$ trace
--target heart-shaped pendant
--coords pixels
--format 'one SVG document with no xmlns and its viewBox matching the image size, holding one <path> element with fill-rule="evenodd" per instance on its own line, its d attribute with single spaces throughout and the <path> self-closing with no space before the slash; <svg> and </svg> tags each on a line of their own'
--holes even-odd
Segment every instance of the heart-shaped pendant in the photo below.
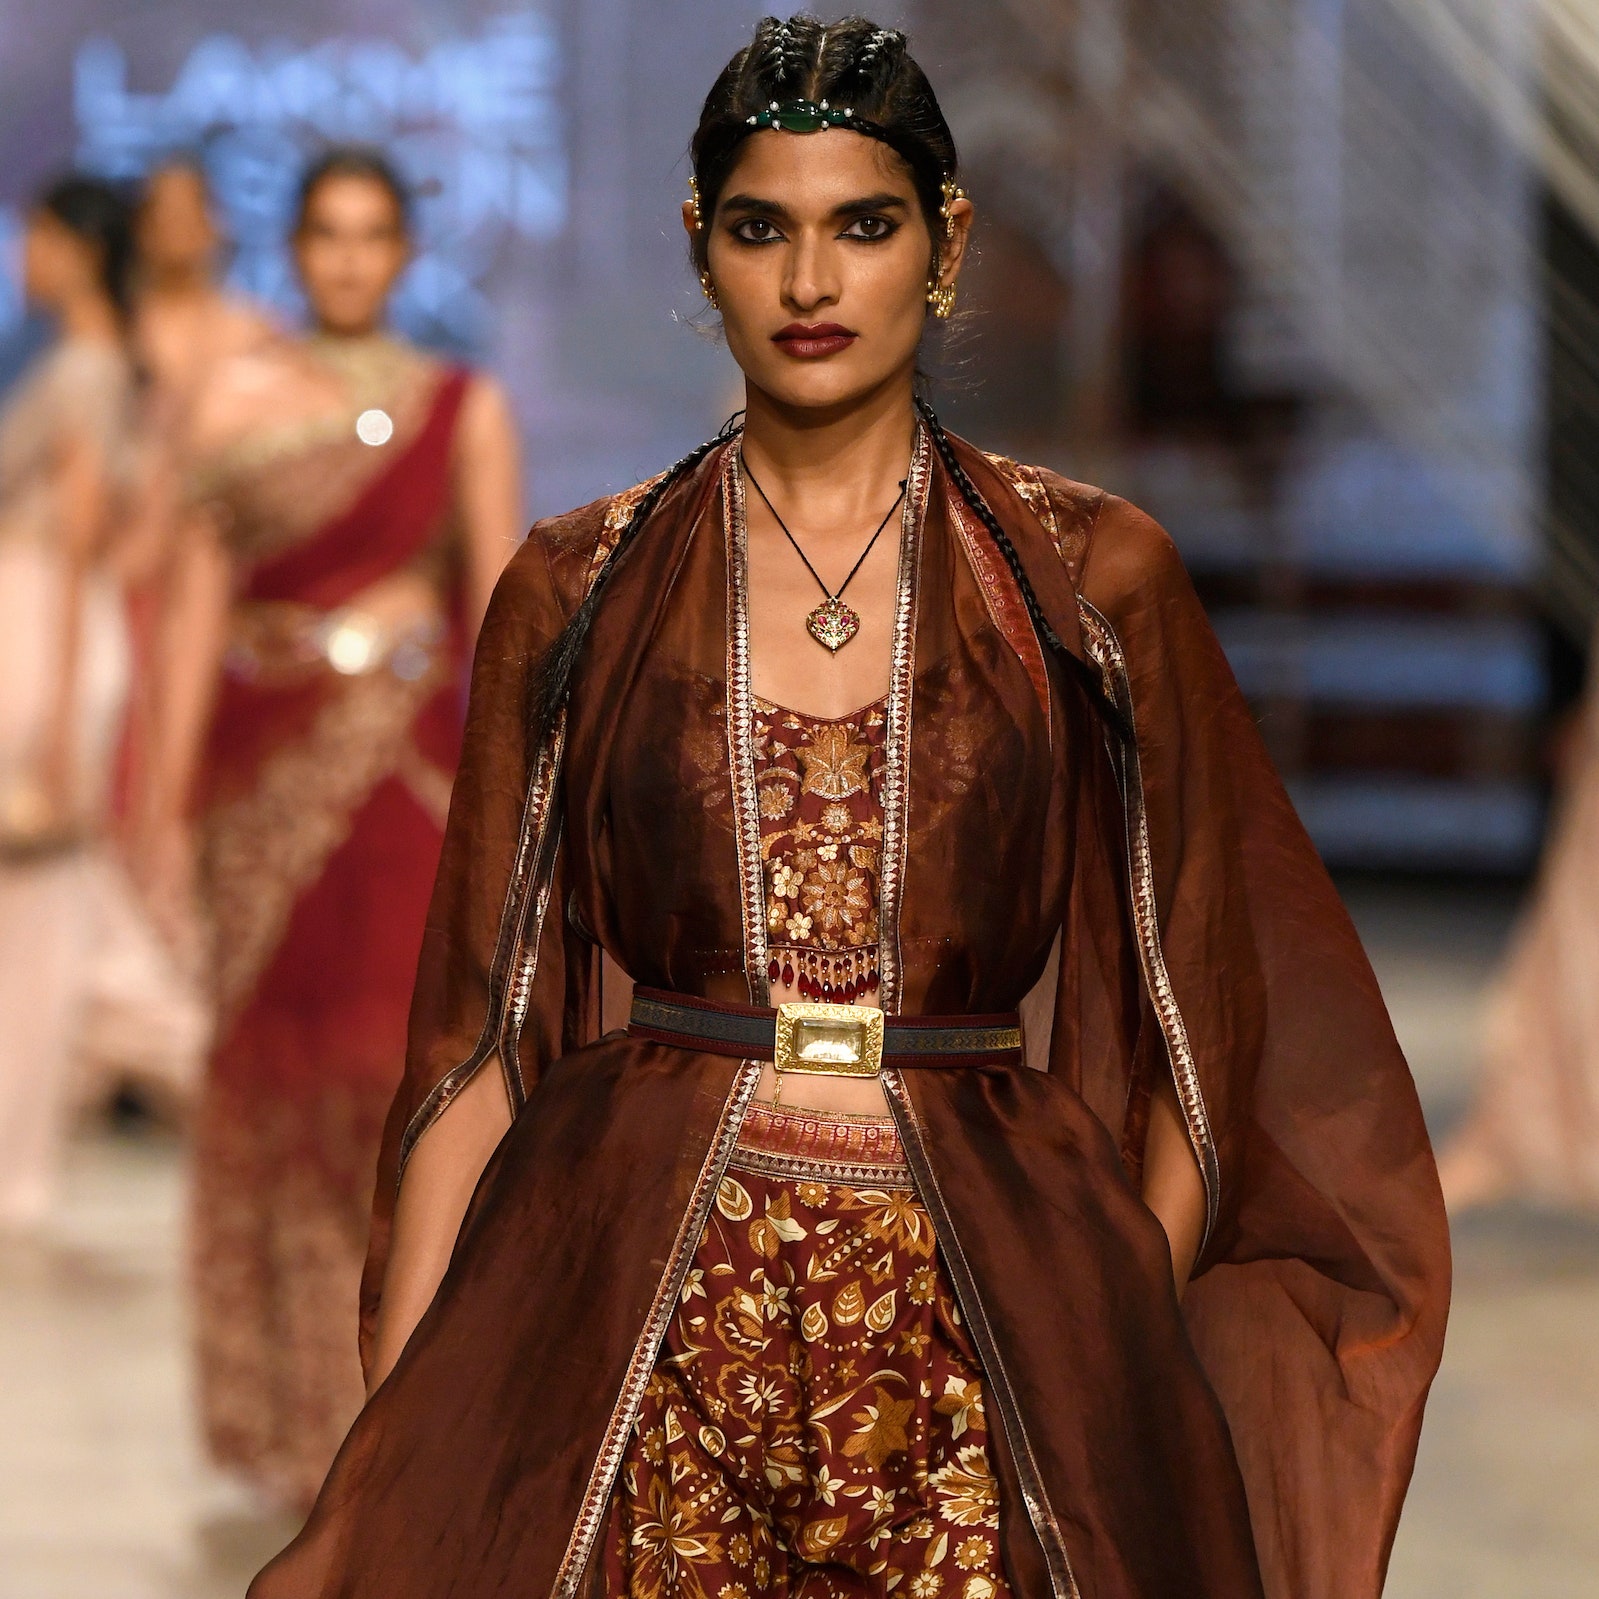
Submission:
<svg viewBox="0 0 1599 1599">
<path fill-rule="evenodd" d="M 830 596 L 806 617 L 806 627 L 818 643 L 835 653 L 846 644 L 858 633 L 861 623 L 859 615 L 837 596 Z"/>
</svg>

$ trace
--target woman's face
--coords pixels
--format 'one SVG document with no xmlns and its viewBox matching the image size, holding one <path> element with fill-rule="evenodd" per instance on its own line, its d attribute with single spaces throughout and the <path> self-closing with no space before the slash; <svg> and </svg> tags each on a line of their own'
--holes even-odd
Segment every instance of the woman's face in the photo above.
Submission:
<svg viewBox="0 0 1599 1599">
<path fill-rule="evenodd" d="M 369 331 L 381 322 L 390 291 L 409 260 L 409 241 L 399 206 L 382 182 L 360 175 L 330 175 L 316 186 L 293 242 L 300 277 L 316 322 L 327 331 L 352 335 Z"/>
<path fill-rule="evenodd" d="M 158 276 L 208 272 L 219 243 L 203 176 L 190 167 L 177 165 L 156 170 L 150 177 L 137 220 L 137 243 L 143 266 Z"/>
<path fill-rule="evenodd" d="M 23 288 L 30 304 L 47 311 L 55 311 L 78 296 L 100 293 L 98 248 L 72 230 L 47 210 L 38 210 L 29 215 L 23 239 Z"/>
<path fill-rule="evenodd" d="M 750 383 L 781 405 L 807 409 L 846 408 L 893 382 L 910 380 L 926 319 L 933 244 L 907 165 L 881 141 L 839 128 L 811 134 L 764 130 L 746 139 L 708 223 L 708 268 L 716 291 L 729 348 Z M 954 236 L 943 253 L 942 277 L 948 282 L 958 270 L 970 223 L 970 205 L 963 201 L 956 208 Z M 685 207 L 685 225 L 693 230 L 692 207 Z"/>
</svg>

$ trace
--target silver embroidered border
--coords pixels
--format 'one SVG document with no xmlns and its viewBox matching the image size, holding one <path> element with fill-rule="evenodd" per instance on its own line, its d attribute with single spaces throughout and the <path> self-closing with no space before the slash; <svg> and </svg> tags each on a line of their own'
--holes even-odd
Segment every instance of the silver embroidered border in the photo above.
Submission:
<svg viewBox="0 0 1599 1599">
<path fill-rule="evenodd" d="M 838 1185 L 863 1190 L 914 1190 L 914 1183 L 907 1166 L 899 1164 L 876 1164 L 788 1154 L 740 1145 L 736 1148 L 729 1163 L 730 1169 L 786 1180 Z"/>
<path fill-rule="evenodd" d="M 976 1279 L 962 1247 L 926 1148 L 923 1130 L 899 1069 L 888 1069 L 880 1077 L 899 1128 L 907 1162 L 924 1205 L 929 1213 L 959 1306 L 978 1353 L 985 1390 L 1006 1437 L 1021 1488 L 1024 1507 L 1045 1557 L 1055 1599 L 1081 1599 L 1061 1529 L 1044 1489 L 1042 1477 L 1022 1420 L 1021 1410 L 978 1290 Z"/>
<path fill-rule="evenodd" d="M 899 914 L 908 839 L 909 776 L 916 631 L 920 582 L 920 559 L 931 472 L 932 443 L 925 427 L 918 424 L 903 514 L 887 716 L 883 786 L 884 827 L 879 888 L 879 966 L 881 1002 L 885 1010 L 896 1011 L 901 1003 L 902 973 L 899 928 Z"/>
<path fill-rule="evenodd" d="M 739 859 L 745 966 L 750 1002 L 761 1006 L 768 1002 L 765 878 L 761 857 L 760 820 L 753 745 L 753 697 L 749 647 L 747 522 L 738 448 L 728 447 L 722 469 L 723 524 L 727 578 L 727 638 L 725 708 L 735 830 Z"/>
<path fill-rule="evenodd" d="M 1135 712 L 1125 654 L 1112 625 L 1093 604 L 1079 595 L 1078 604 L 1085 641 L 1112 698 L 1134 735 L 1120 756 L 1132 913 L 1146 986 L 1160 1024 L 1190 1140 L 1199 1163 L 1206 1193 L 1206 1226 L 1201 1248 L 1208 1242 L 1218 1214 L 1220 1193 L 1219 1161 L 1191 1043 L 1163 954 L 1148 821 L 1136 735 Z"/>
<path fill-rule="evenodd" d="M 559 714 L 548 748 L 539 753 L 524 803 L 517 848 L 502 910 L 490 972 L 489 996 L 484 1023 L 471 1054 L 442 1077 L 413 1116 L 401 1139 L 397 1183 L 418 1141 L 478 1071 L 504 1033 L 507 976 L 513 966 L 522 965 L 518 975 L 526 992 L 530 991 L 537 960 L 536 938 L 529 958 L 523 961 L 521 943 L 527 920 L 530 886 L 537 890 L 539 926 L 549 894 L 549 870 L 555 852 L 547 848 L 552 810 L 564 752 L 566 724 L 564 708 Z M 518 1062 L 502 1055 L 501 1067 L 514 1116 L 526 1100 Z"/>
<path fill-rule="evenodd" d="M 706 1225 L 717 1189 L 726 1173 L 746 1112 L 760 1082 L 761 1062 L 742 1061 L 693 1190 L 613 1408 L 551 1592 L 552 1599 L 576 1599 L 583 1582 L 646 1387 Z"/>
</svg>

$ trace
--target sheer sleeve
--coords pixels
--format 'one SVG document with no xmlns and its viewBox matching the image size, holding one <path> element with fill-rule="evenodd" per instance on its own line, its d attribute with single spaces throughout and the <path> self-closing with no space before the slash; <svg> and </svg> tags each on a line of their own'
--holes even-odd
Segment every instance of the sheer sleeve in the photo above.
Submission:
<svg viewBox="0 0 1599 1599">
<path fill-rule="evenodd" d="M 1433 1161 L 1414 1086 L 1356 932 L 1287 796 L 1176 551 L 1162 529 L 1125 502 L 1105 499 L 1085 548 L 1080 584 L 1086 634 L 1101 627 L 1107 673 L 1135 727 L 1136 756 L 1127 785 L 1134 902 L 1147 885 L 1155 932 L 1152 1004 L 1161 1014 L 1180 1094 L 1191 1087 L 1195 1138 L 1209 1162 L 1216 1209 L 1185 1309 L 1191 1335 L 1227 1413 L 1248 1491 L 1267 1593 L 1318 1599 L 1379 1592 L 1418 1438 L 1423 1401 L 1440 1358 L 1448 1299 L 1449 1243 Z M 1064 484 L 1051 492 L 1075 503 Z"/>
<path fill-rule="evenodd" d="M 513 1116 L 520 1114 L 543 1066 L 596 1035 L 596 949 L 566 921 L 567 869 L 558 804 L 560 740 L 534 750 L 528 732 L 529 699 L 536 667 L 580 597 L 604 523 L 605 501 L 535 527 L 498 582 L 478 637 L 461 765 L 455 782 L 441 860 L 425 930 L 411 1016 L 406 1071 L 387 1121 L 380 1157 L 362 1299 L 362 1360 L 370 1360 L 397 1195 L 406 1161 L 417 1143 L 486 1064 L 498 1062 Z"/>
</svg>

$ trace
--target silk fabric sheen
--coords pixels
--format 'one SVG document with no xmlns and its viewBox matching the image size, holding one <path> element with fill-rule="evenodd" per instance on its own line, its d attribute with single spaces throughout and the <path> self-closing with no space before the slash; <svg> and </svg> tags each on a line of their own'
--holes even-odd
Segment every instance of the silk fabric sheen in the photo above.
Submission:
<svg viewBox="0 0 1599 1599">
<path fill-rule="evenodd" d="M 1085 1599 L 1376 1599 L 1410 1469 L 1425 1395 L 1442 1347 L 1448 1239 L 1419 1105 L 1360 944 L 1287 800 L 1170 541 L 1134 507 L 1050 475 L 1001 463 L 955 445 L 1015 543 L 1055 629 L 1084 650 L 1082 619 L 1102 618 L 1121 647 L 1139 758 L 1126 793 L 1146 814 L 1150 887 L 1170 989 L 1140 961 L 1135 844 L 1106 726 L 1073 676 L 1033 659 L 993 550 L 936 464 L 927 496 L 915 607 L 907 839 L 897 929 L 906 1013 L 997 1012 L 1017 1007 L 1062 939 L 1047 1072 L 1000 1068 L 902 1074 L 899 1126 L 985 1368 L 1008 1576 L 1024 1599 L 1077 1592 Z M 605 1431 L 650 1358 L 659 1286 L 749 1087 L 739 1063 L 617 1036 L 597 1037 L 599 947 L 644 984 L 748 1001 L 725 697 L 730 651 L 723 446 L 670 490 L 608 587 L 572 693 L 560 798 L 562 828 L 542 920 L 524 1025 L 507 1029 L 501 919 L 530 905 L 518 850 L 531 769 L 524 718 L 532 669 L 583 591 L 618 509 L 607 500 L 538 526 L 502 581 L 479 642 L 465 756 L 425 941 L 406 1080 L 388 1124 L 368 1273 L 369 1329 L 405 1136 L 439 1109 L 438 1086 L 497 1034 L 518 1039 L 510 1090 L 521 1111 L 479 1186 L 441 1293 L 345 1444 L 304 1534 L 255 1582 L 253 1598 L 492 1599 L 577 1591 Z M 1166 1238 L 1136 1188 L 1151 1090 L 1167 1059 L 1176 1003 L 1218 1173 L 1216 1218 L 1183 1307 L 1173 1292 Z"/>
</svg>

